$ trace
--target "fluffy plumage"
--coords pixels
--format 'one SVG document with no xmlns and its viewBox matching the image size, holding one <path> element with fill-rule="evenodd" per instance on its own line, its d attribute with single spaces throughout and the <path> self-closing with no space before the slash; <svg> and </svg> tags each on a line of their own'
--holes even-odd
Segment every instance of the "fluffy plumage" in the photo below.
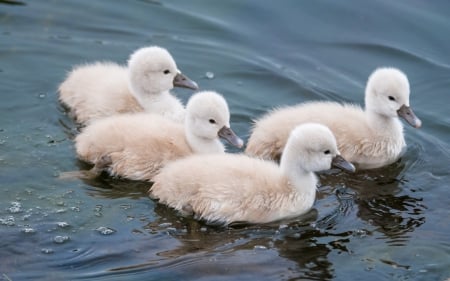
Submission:
<svg viewBox="0 0 450 281">
<path fill-rule="evenodd" d="M 223 153 L 225 148 L 219 140 L 219 136 L 224 137 L 233 144 L 239 147 L 243 145 L 242 141 L 231 131 L 229 121 L 229 112 L 227 104 L 224 98 L 216 92 L 207 91 L 197 93 L 190 98 L 186 108 L 187 114 L 184 126 L 180 124 L 156 114 L 141 113 L 116 115 L 98 120 L 86 127 L 75 139 L 77 155 L 82 160 L 94 164 L 97 171 L 107 170 L 111 175 L 137 180 L 151 180 L 156 173 L 167 163 L 175 159 L 181 158 L 194 153 Z M 225 130 L 226 136 L 222 135 Z"/>
<path fill-rule="evenodd" d="M 228 224 L 232 222 L 241 221 L 253 223 L 264 223 L 298 216 L 308 211 L 313 205 L 315 198 L 317 179 L 313 172 L 329 169 L 339 153 L 334 136 L 327 127 L 317 124 L 303 124 L 293 130 L 286 145 L 280 166 L 273 162 L 236 154 L 195 155 L 169 163 L 154 179 L 154 184 L 150 190 L 150 196 L 159 199 L 160 203 L 166 204 L 182 212 L 193 213 L 199 218 L 211 222 Z M 350 165 L 349 169 L 355 168 Z"/>
<path fill-rule="evenodd" d="M 421 122 L 414 114 L 409 105 L 409 98 L 410 92 L 408 78 L 400 70 L 393 68 L 379 68 L 368 79 L 365 94 L 366 110 L 356 105 L 342 104 L 335 102 L 310 102 L 276 109 L 256 121 L 247 145 L 246 154 L 261 157 L 265 159 L 279 159 L 291 130 L 299 124 L 307 122 L 315 122 L 323 124 L 330 128 L 336 137 L 339 149 L 345 159 L 358 165 L 358 168 L 365 169 L 377 168 L 395 162 L 400 156 L 406 145 L 403 133 L 403 127 L 398 117 L 402 117 L 411 125 L 417 128 L 421 126 Z"/>
<path fill-rule="evenodd" d="M 151 113 L 161 114 L 178 122 L 182 122 L 185 113 L 184 108 L 180 101 L 169 92 L 175 86 L 197 89 L 197 85 L 179 72 L 174 60 L 167 50 L 159 47 L 147 47 L 139 49 L 132 54 L 126 67 L 110 62 L 99 62 L 78 66 L 73 69 L 59 87 L 59 98 L 62 104 L 68 107 L 72 116 L 81 124 L 88 124 L 93 120 L 121 113 L 128 113 L 145 111 Z"/>
</svg>

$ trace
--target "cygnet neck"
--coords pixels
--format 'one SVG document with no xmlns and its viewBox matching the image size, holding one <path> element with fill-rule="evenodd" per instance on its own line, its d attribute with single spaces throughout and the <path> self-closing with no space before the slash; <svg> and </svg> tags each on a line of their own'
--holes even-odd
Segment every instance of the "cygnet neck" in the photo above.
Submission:
<svg viewBox="0 0 450 281">
<path fill-rule="evenodd" d="M 153 108 L 152 104 L 153 105 L 157 104 L 158 102 L 168 98 L 169 95 L 170 97 L 170 93 L 169 91 L 157 92 L 143 92 L 132 88 L 130 89 L 134 89 L 131 92 L 133 96 L 138 102 L 145 110 L 149 110 Z"/>
<path fill-rule="evenodd" d="M 297 159 L 299 156 L 294 153 L 290 153 L 291 151 L 290 147 L 286 146 L 281 158 L 280 163 L 280 168 L 282 172 L 289 180 L 294 188 L 298 191 L 304 192 L 310 189 L 315 192 L 317 182 L 317 178 L 313 172 L 307 170 L 299 163 Z"/>
<path fill-rule="evenodd" d="M 401 122 L 398 117 L 392 117 L 381 114 L 371 110 L 366 110 L 366 115 L 368 123 L 372 128 L 376 132 L 387 135 L 391 136 L 396 137 L 403 135 L 403 126 Z"/>
<path fill-rule="evenodd" d="M 225 150 L 224 146 L 218 138 L 211 139 L 203 137 L 199 137 L 192 132 L 193 128 L 190 124 L 191 124 L 189 120 L 188 116 L 185 121 L 184 127 L 186 139 L 188 144 L 193 152 L 197 154 L 216 153 L 223 153 Z"/>
</svg>

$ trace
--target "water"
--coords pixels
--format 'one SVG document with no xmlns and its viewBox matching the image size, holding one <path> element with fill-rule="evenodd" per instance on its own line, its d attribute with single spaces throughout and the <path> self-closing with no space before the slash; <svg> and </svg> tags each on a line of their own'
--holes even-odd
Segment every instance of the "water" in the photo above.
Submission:
<svg viewBox="0 0 450 281">
<path fill-rule="evenodd" d="M 17 1 L 0 1 L 0 236 L 0 280 L 181 280 L 444 280 L 450 277 L 450 200 L 449 194 L 450 119 L 448 112 L 450 81 L 450 21 L 450 4 L 446 1 L 290 1 L 62 1 Z M 214 89 L 224 94 L 230 105 L 234 130 L 247 139 L 251 121 L 273 107 L 310 100 L 324 99 L 362 103 L 365 80 L 377 66 L 394 66 L 406 71 L 411 83 L 411 104 L 423 123 L 422 129 L 405 128 L 408 149 L 401 161 L 385 168 L 356 174 L 350 177 L 340 174 L 322 174 L 318 197 L 313 210 L 306 216 L 290 221 L 258 226 L 213 227 L 182 216 L 147 198 L 148 184 L 102 178 L 90 181 L 58 179 L 60 172 L 82 169 L 83 165 L 76 160 L 71 138 L 76 130 L 57 103 L 56 88 L 73 65 L 96 60 L 111 60 L 124 63 L 135 48 L 152 44 L 167 47 L 175 58 L 180 69 L 198 82 L 203 89 Z M 189 98 L 190 91 L 177 89 L 176 93 L 184 102 Z"/>
</svg>

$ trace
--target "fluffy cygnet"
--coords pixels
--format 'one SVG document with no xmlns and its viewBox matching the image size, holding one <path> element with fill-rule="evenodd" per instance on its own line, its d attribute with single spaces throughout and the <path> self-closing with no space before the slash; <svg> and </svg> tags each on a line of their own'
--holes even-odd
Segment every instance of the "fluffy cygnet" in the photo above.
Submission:
<svg viewBox="0 0 450 281">
<path fill-rule="evenodd" d="M 177 122 L 182 122 L 185 114 L 184 108 L 181 102 L 169 92 L 174 86 L 198 90 L 197 84 L 186 77 L 178 69 L 174 60 L 167 50 L 159 47 L 154 46 L 139 49 L 130 56 L 127 67 L 110 62 L 99 62 L 75 67 L 68 75 L 66 79 L 59 87 L 59 98 L 63 105 L 69 108 L 71 114 L 79 124 L 87 124 L 96 119 L 122 113 L 146 111 L 146 112 L 160 114 Z"/>
<path fill-rule="evenodd" d="M 323 124 L 329 127 L 336 137 L 339 149 L 345 159 L 357 165 L 359 169 L 368 169 L 380 167 L 395 162 L 400 156 L 406 146 L 403 131 L 403 127 L 398 117 L 403 117 L 412 127 L 419 128 L 422 122 L 415 115 L 409 105 L 410 86 L 405 74 L 396 68 L 379 68 L 371 74 L 368 80 L 365 92 L 365 110 L 356 105 L 322 101 L 318 102 L 310 102 L 276 109 L 256 121 L 246 149 L 248 155 L 257 156 L 266 159 L 279 159 L 291 130 L 299 124 L 307 122 L 315 122 Z"/>
<path fill-rule="evenodd" d="M 307 212 L 314 204 L 318 179 L 313 172 L 330 169 L 333 164 L 350 171 L 354 171 L 354 166 L 340 157 L 335 138 L 329 129 L 323 125 L 310 123 L 301 125 L 293 130 L 288 140 L 279 166 L 274 162 L 236 154 L 194 155 L 169 163 L 154 179 L 154 183 L 149 192 L 151 197 L 159 199 L 160 202 L 184 213 L 192 213 L 198 218 L 208 222 L 228 224 L 234 222 L 265 223 L 298 216 Z"/>
<path fill-rule="evenodd" d="M 187 103 L 185 124 L 180 124 L 156 114 L 141 113 L 116 115 L 98 120 L 86 127 L 75 139 L 77 155 L 82 160 L 94 164 L 94 172 L 106 171 L 113 176 L 118 176 L 134 180 L 151 180 L 156 173 L 167 163 L 178 158 L 184 157 L 193 153 L 223 153 L 225 149 L 219 138 L 223 138 L 238 147 L 243 147 L 243 141 L 233 133 L 230 127 L 230 116 L 228 107 L 224 98 L 216 92 L 204 91 L 193 95 Z"/>
</svg>

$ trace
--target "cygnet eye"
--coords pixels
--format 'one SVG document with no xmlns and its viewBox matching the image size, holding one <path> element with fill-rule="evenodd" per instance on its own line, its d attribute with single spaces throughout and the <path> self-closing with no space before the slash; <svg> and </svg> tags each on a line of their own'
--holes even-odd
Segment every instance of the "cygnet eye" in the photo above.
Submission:
<svg viewBox="0 0 450 281">
<path fill-rule="evenodd" d="M 213 119 L 209 119 L 209 123 L 212 124 L 216 124 L 216 121 Z"/>
<path fill-rule="evenodd" d="M 325 154 L 327 155 L 330 154 L 330 150 L 325 150 L 324 153 Z"/>
<path fill-rule="evenodd" d="M 163 73 L 165 74 L 169 74 L 170 72 L 170 70 L 166 69 L 166 71 L 165 69 Z"/>
<path fill-rule="evenodd" d="M 395 97 L 391 96 L 388 96 L 388 99 L 391 101 L 395 101 L 396 100 Z"/>
</svg>

